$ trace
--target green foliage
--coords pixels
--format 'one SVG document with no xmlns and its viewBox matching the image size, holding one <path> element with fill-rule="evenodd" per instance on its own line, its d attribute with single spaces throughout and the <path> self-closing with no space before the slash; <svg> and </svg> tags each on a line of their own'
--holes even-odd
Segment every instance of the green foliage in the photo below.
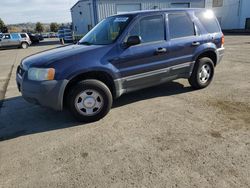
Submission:
<svg viewBox="0 0 250 188">
<path fill-rule="evenodd" d="M 42 23 L 38 22 L 36 24 L 36 29 L 35 27 L 36 32 L 40 33 L 44 31 L 44 25 L 43 27 Z"/>
<path fill-rule="evenodd" d="M 58 32 L 59 26 L 57 23 L 54 22 L 50 24 L 50 31 L 53 32 Z"/>
<path fill-rule="evenodd" d="M 6 33 L 7 31 L 8 33 L 8 30 L 5 24 L 1 18 L 0 19 L 0 32 Z"/>
</svg>

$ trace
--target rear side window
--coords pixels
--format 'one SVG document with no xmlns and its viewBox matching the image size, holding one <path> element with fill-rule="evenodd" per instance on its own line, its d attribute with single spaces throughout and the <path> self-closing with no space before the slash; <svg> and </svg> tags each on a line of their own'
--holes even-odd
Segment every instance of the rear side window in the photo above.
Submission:
<svg viewBox="0 0 250 188">
<path fill-rule="evenodd" d="M 180 38 L 184 37 L 193 36 L 195 35 L 195 32 L 194 25 L 190 18 L 184 13 L 179 13 L 177 14 L 170 14 L 168 15 L 169 25 L 170 38 L 172 39 L 176 38 Z"/>
<path fill-rule="evenodd" d="M 14 33 L 12 34 L 11 35 L 12 39 L 19 39 L 20 38 L 19 35 L 20 34 Z"/>
<path fill-rule="evenodd" d="M 200 13 L 196 13 L 196 15 L 199 19 L 201 23 L 204 27 L 208 33 L 214 33 L 221 32 L 220 26 L 219 25 L 217 21 L 215 16 L 214 15 L 208 16 L 207 17 L 206 12 L 198 12 Z"/>
<path fill-rule="evenodd" d="M 142 43 L 146 43 L 151 42 L 165 40 L 165 28 L 164 20 L 162 15 L 158 15 L 160 16 L 151 16 L 143 18 L 137 23 L 131 31 L 130 31 L 128 36 L 140 36 L 142 40 Z"/>
</svg>

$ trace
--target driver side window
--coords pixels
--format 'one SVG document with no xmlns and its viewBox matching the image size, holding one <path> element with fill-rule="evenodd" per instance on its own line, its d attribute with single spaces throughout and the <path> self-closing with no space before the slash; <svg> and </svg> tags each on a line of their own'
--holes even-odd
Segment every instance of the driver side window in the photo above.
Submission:
<svg viewBox="0 0 250 188">
<path fill-rule="evenodd" d="M 130 36 L 140 36 L 142 41 L 140 42 L 143 43 L 147 43 L 152 42 L 165 40 L 165 29 L 164 18 L 162 15 L 159 15 L 155 16 L 150 16 L 140 19 L 139 22 L 137 22 L 129 33 L 126 39 Z"/>
</svg>

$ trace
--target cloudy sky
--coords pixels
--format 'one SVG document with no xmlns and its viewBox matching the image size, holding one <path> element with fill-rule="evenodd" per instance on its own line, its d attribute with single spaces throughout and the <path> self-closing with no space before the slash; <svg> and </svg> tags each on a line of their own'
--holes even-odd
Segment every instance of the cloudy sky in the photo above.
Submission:
<svg viewBox="0 0 250 188">
<path fill-rule="evenodd" d="M 78 1 L 76 0 L 1 0 L 0 3 L 0 17 L 5 23 L 6 24 L 11 24 L 27 22 L 35 22 L 39 21 L 44 23 L 57 22 L 61 23 L 64 22 L 70 22 L 71 20 L 70 8 Z"/>
</svg>

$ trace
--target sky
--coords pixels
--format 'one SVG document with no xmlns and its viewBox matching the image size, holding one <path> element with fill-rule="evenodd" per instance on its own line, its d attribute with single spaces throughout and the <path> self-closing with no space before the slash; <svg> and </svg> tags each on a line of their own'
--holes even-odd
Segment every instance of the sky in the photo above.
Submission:
<svg viewBox="0 0 250 188">
<path fill-rule="evenodd" d="M 4 22 L 6 24 L 11 24 L 31 22 L 37 22 L 39 21 L 43 23 L 57 22 L 60 23 L 71 22 L 71 17 L 70 8 L 78 1 L 76 0 L 0 0 L 0 17 Z"/>
</svg>

